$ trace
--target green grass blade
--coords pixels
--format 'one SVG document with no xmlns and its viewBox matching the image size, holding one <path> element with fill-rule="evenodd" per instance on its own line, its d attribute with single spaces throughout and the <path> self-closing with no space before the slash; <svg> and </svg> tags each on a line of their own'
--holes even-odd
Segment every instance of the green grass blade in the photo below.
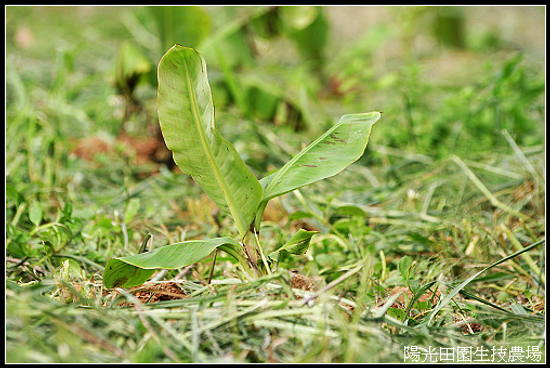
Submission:
<svg viewBox="0 0 550 368">
<path fill-rule="evenodd" d="M 191 48 L 175 45 L 162 58 L 158 67 L 158 112 L 159 120 L 166 145 L 173 153 L 174 159 L 181 171 L 192 176 L 195 181 L 217 205 L 224 209 L 228 208 L 237 224 L 240 233 L 243 238 L 253 221 L 262 196 L 262 189 L 259 182 L 241 158 L 232 144 L 223 138 L 214 123 L 214 110 L 211 91 L 207 76 L 205 60 L 198 52 Z"/>
<path fill-rule="evenodd" d="M 493 205 L 508 213 L 521 219 L 527 219 L 527 216 L 514 209 L 497 199 L 496 197 L 466 165 L 459 157 L 455 155 L 451 155 L 451 160 L 455 162 L 465 173 L 467 176 L 478 188 L 489 200 Z"/>
<path fill-rule="evenodd" d="M 534 243 L 527 247 L 488 266 L 483 269 L 467 279 L 453 289 L 431 312 L 424 322 L 418 326 L 422 326 L 426 324 L 430 324 L 433 319 L 438 312 L 444 307 L 466 286 L 484 272 L 504 262 L 532 249 L 546 241 L 543 239 L 535 243 Z"/>
<path fill-rule="evenodd" d="M 421 287 L 418 291 L 415 292 L 412 300 L 408 305 L 405 313 L 403 317 L 403 321 L 408 317 L 410 312 L 411 312 L 413 305 L 426 293 L 432 286 L 438 282 L 439 281 L 432 281 Z"/>
</svg>

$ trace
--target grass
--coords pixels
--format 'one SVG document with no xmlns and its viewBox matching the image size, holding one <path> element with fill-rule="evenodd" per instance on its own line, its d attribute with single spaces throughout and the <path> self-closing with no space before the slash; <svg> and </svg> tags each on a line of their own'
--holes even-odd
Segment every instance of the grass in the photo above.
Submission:
<svg viewBox="0 0 550 368">
<path fill-rule="evenodd" d="M 475 27 L 475 18 L 467 7 L 466 46 L 456 49 L 435 41 L 428 26 L 413 29 L 416 19 L 431 20 L 430 8 L 385 8 L 380 20 L 348 43 L 329 43 L 322 78 L 309 69 L 290 37 L 266 39 L 248 29 L 258 52 L 252 65 L 206 57 L 213 86 L 218 127 L 259 177 L 281 165 L 345 112 L 384 110 L 381 122 L 374 129 L 366 155 L 341 174 L 273 201 L 265 214 L 260 241 L 267 255 L 300 228 L 319 230 L 305 256 L 281 258 L 274 274 L 243 284 L 231 259 L 222 252 L 213 257 L 186 269 L 158 272 L 143 292 L 102 289 L 101 277 L 107 258 L 135 253 L 150 232 L 153 248 L 186 239 L 237 235 L 236 229 L 189 178 L 149 155 L 144 162 L 140 155 L 155 121 L 155 83 L 141 82 L 133 93 L 140 106 L 127 111 L 129 102 L 113 87 L 110 71 L 121 41 L 134 41 L 154 65 L 161 56 L 151 17 L 142 7 L 6 7 L 6 362 L 168 362 L 298 362 L 302 363 L 403 362 L 406 347 L 438 348 L 471 347 L 473 351 L 503 347 L 542 352 L 541 362 L 545 361 L 545 203 L 544 76 L 540 48 Z M 213 31 L 231 32 L 257 7 L 206 8 L 213 17 Z M 251 106 L 243 104 L 245 86 L 236 82 L 254 80 L 256 97 L 267 91 L 278 100 L 273 117 L 264 109 L 270 98 Z M 512 7 L 507 14 L 525 25 L 525 33 L 540 19 L 538 7 Z M 154 295 L 163 295 L 159 302 L 147 302 Z M 285 58 L 272 50 L 290 50 Z M 84 147 L 96 155 L 84 157 Z"/>
</svg>

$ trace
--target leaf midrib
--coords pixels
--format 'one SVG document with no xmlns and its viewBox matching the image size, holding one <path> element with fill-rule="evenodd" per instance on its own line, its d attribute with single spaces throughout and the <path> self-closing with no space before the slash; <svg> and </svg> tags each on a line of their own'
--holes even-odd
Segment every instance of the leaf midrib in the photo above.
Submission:
<svg viewBox="0 0 550 368">
<path fill-rule="evenodd" d="M 187 87 L 191 101 L 192 109 L 195 125 L 197 126 L 202 145 L 205 149 L 210 167 L 211 167 L 220 187 L 220 189 L 226 200 L 233 217 L 236 222 L 240 232 L 243 235 L 246 231 L 246 227 L 242 224 L 241 219 L 236 216 L 237 212 L 235 206 L 235 201 L 230 191 L 229 186 L 221 172 L 221 171 L 215 160 L 215 158 L 207 142 L 201 119 L 197 110 L 197 106 L 188 65 L 186 58 L 183 58 L 185 67 Z M 201 68 L 203 67 L 201 63 Z"/>
</svg>

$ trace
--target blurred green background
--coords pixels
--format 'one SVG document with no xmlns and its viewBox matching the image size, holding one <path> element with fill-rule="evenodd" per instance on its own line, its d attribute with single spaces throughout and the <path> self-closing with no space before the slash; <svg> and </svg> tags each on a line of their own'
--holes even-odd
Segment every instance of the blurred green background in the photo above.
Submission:
<svg viewBox="0 0 550 368">
<path fill-rule="evenodd" d="M 188 239 L 237 235 L 231 220 L 221 215 L 188 176 L 178 173 L 160 135 L 156 114 L 156 65 L 173 43 L 194 47 L 205 57 L 214 100 L 217 126 L 259 178 L 281 166 L 345 114 L 383 110 L 364 156 L 341 174 L 280 198 L 266 213 L 261 239 L 267 253 L 290 238 L 300 227 L 320 230 L 307 256 L 280 260 L 281 269 L 298 269 L 301 274 L 318 277 L 329 283 L 360 262 L 365 265 L 361 272 L 329 291 L 370 308 L 387 299 L 388 290 L 437 282 L 458 283 L 474 271 L 472 267 L 486 266 L 545 236 L 545 129 L 546 8 L 542 6 L 197 6 L 169 7 L 125 6 L 6 6 L 6 188 L 7 362 L 82 362 L 299 361 L 307 362 L 402 361 L 403 344 L 463 341 L 453 322 L 436 318 L 428 333 L 410 333 L 374 319 L 348 319 L 332 314 L 348 340 L 300 333 L 280 327 L 258 329 L 250 323 L 237 332 L 232 323 L 213 329 L 220 342 L 211 346 L 210 331 L 185 349 L 180 344 L 196 326 L 186 322 L 195 317 L 206 326 L 239 309 L 232 303 L 257 302 L 258 295 L 222 286 L 216 290 L 224 303 L 202 303 L 212 292 L 205 284 L 211 259 L 197 264 L 181 287 L 194 296 L 184 301 L 181 318 L 147 326 L 128 310 L 113 307 L 111 295 L 101 293 L 101 275 L 108 258 L 136 253 L 147 232 L 154 234 L 153 248 Z M 532 266 L 518 261 L 475 285 L 489 307 L 488 319 L 478 318 L 485 330 L 470 342 L 511 341 L 509 331 L 522 331 L 515 336 L 543 337 L 544 291 Z M 402 309 L 389 308 L 404 324 L 416 324 L 432 306 L 427 304 L 408 320 Z M 231 267 L 214 267 L 215 280 L 236 277 Z M 460 302 L 460 313 L 481 317 L 481 308 Z M 280 341 L 286 335 L 290 342 L 265 351 L 263 343 Z M 159 279 L 174 280 L 181 270 L 160 274 Z M 308 329 L 319 322 L 308 321 L 309 311 L 299 318 Z M 531 253 L 542 270 L 545 252 Z M 504 306 L 516 313 L 501 315 L 493 313 Z M 217 264 L 231 265 L 231 260 L 219 254 Z M 272 294 L 273 302 L 287 301 L 283 294 Z M 445 310 L 443 318 L 456 318 Z"/>
<path fill-rule="evenodd" d="M 63 214 L 76 231 L 91 232 L 96 245 L 84 245 L 83 255 L 92 250 L 101 260 L 119 253 L 117 236 L 106 253 L 95 231 L 126 232 L 109 225 L 115 211 L 115 225 L 125 225 L 122 216 L 139 219 L 124 237 L 124 252 L 141 241 L 140 230 L 164 224 L 175 227 L 209 222 L 211 207 L 192 204 L 202 193 L 189 177 L 177 173 L 161 137 L 156 116 L 156 65 L 164 53 L 175 43 L 197 48 L 205 56 L 214 100 L 217 126 L 259 178 L 282 165 L 345 114 L 382 110 L 382 120 L 376 125 L 365 155 L 341 175 L 314 185 L 309 193 L 326 192 L 319 199 L 326 202 L 336 197 L 359 204 L 380 202 L 396 196 L 395 209 L 408 208 L 410 199 L 404 192 L 422 175 L 421 186 L 429 185 L 421 171 L 436 164 L 435 187 L 419 189 L 439 196 L 436 213 L 456 212 L 448 198 L 463 198 L 463 179 L 451 179 L 448 163 L 452 153 L 476 163 L 477 168 L 492 169 L 493 191 L 506 186 L 504 179 L 521 177 L 508 157 L 515 152 L 510 142 L 522 148 L 537 171 L 544 165 L 545 69 L 544 8 L 533 6 L 477 7 L 385 6 L 269 7 L 247 6 L 120 7 L 116 6 L 7 6 L 6 13 L 6 165 L 8 232 L 8 250 L 19 257 L 41 254 L 42 243 L 26 231 L 49 219 L 53 221 Z M 211 231 L 199 226 L 189 237 Z M 30 220 L 27 212 L 34 206 L 39 215 Z M 172 237 L 167 230 L 159 230 L 168 240 Z"/>
<path fill-rule="evenodd" d="M 506 128 L 519 144 L 539 144 L 544 126 L 544 8 L 533 6 L 478 7 L 358 6 L 298 7 L 217 6 L 199 7 L 22 7 L 8 6 L 6 14 L 7 110 L 9 128 L 23 117 L 44 112 L 50 126 L 67 138 L 90 136 L 101 132 L 115 136 L 125 123 L 127 132 L 140 131 L 145 123 L 127 104 L 136 102 L 155 120 L 156 65 L 165 51 L 175 43 L 197 48 L 206 57 L 220 127 L 231 140 L 246 136 L 250 125 L 287 127 L 317 135 L 344 113 L 384 110 L 384 122 L 373 137 L 375 143 L 415 151 L 432 156 L 497 149 L 504 142 L 500 132 Z M 247 143 L 240 154 L 255 156 Z"/>
</svg>

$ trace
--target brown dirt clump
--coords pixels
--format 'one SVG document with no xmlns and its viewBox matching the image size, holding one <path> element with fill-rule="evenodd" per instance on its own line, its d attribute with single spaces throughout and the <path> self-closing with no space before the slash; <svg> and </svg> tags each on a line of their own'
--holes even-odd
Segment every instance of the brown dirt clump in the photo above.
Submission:
<svg viewBox="0 0 550 368">
<path fill-rule="evenodd" d="M 294 272 L 292 272 L 291 277 L 292 275 L 291 283 L 292 287 L 296 289 L 300 289 L 306 291 L 313 291 L 315 290 L 317 286 L 315 282 L 312 278 L 307 277 Z"/>
<path fill-rule="evenodd" d="M 128 291 L 130 293 L 142 304 L 152 304 L 164 301 L 187 298 L 186 293 L 174 282 L 164 282 L 160 283 L 147 283 L 138 287 L 133 288 Z M 127 301 L 120 302 L 118 306 L 130 306 L 134 304 Z"/>
<path fill-rule="evenodd" d="M 74 155 L 81 159 L 91 162 L 96 162 L 95 156 L 99 154 L 110 155 L 116 155 L 127 158 L 131 164 L 137 167 L 149 164 L 166 164 L 172 171 L 176 167 L 171 154 L 166 147 L 160 133 L 153 136 L 143 137 L 134 137 L 123 133 L 111 141 L 111 140 L 97 136 L 93 136 L 75 140 L 71 151 Z M 152 169 L 155 174 L 159 169 Z"/>
</svg>

